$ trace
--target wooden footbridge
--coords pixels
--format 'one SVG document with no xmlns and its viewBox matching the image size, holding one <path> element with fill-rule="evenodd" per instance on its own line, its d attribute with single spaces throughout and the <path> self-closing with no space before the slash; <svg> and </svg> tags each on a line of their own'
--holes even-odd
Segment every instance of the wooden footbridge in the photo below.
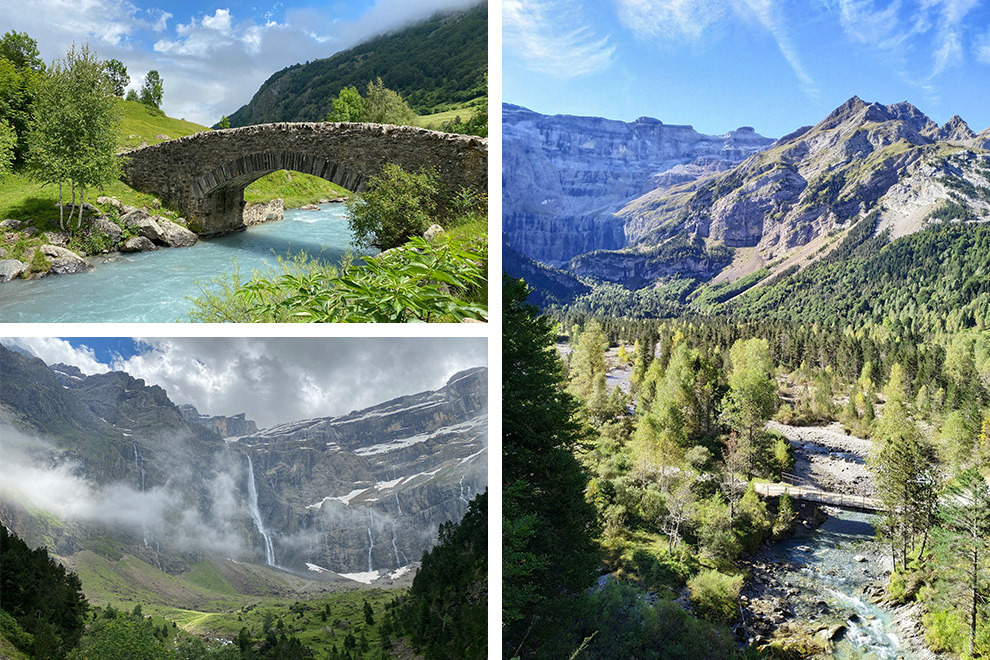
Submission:
<svg viewBox="0 0 990 660">
<path fill-rule="evenodd" d="M 813 488 L 783 483 L 755 483 L 754 487 L 757 493 L 764 497 L 778 497 L 783 494 L 789 495 L 792 499 L 815 502 L 843 508 L 871 512 L 877 512 L 883 510 L 878 499 L 870 497 L 831 492 Z"/>
</svg>

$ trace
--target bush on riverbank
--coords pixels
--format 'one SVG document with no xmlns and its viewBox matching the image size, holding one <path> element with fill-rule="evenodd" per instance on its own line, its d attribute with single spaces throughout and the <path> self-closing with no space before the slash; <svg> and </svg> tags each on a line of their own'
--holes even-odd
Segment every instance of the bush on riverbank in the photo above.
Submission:
<svg viewBox="0 0 990 660">
<path fill-rule="evenodd" d="M 242 284 L 237 273 L 214 280 L 214 285 L 195 300 L 189 320 L 203 322 L 455 322 L 466 319 L 487 320 L 487 240 L 483 238 L 465 239 L 442 237 L 432 245 L 419 237 L 399 249 L 358 262 L 348 259 L 337 267 L 302 256 L 282 263 L 282 271 L 256 276 Z"/>
<path fill-rule="evenodd" d="M 739 618 L 739 608 L 738 601 L 743 582 L 742 575 L 727 575 L 714 570 L 708 570 L 700 573 L 687 582 L 691 599 L 696 611 L 702 618 L 717 623 L 731 623 Z"/>
</svg>

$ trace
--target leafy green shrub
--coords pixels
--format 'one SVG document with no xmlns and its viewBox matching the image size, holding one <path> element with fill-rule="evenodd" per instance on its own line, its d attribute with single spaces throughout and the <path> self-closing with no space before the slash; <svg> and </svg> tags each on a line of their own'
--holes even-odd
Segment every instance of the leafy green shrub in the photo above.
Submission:
<svg viewBox="0 0 990 660">
<path fill-rule="evenodd" d="M 433 322 L 487 319 L 486 291 L 487 243 L 451 239 L 432 244 L 417 236 L 402 249 L 365 259 L 363 264 L 347 262 L 335 267 L 301 258 L 283 265 L 283 274 L 257 277 L 242 285 L 235 274 L 231 280 L 219 281 L 220 291 L 207 292 L 194 302 L 196 309 L 191 315 L 191 320 L 211 322 Z"/>
<path fill-rule="evenodd" d="M 375 247 L 384 251 L 402 245 L 413 237 L 422 235 L 437 214 L 439 185 L 436 174 L 422 168 L 418 173 L 408 173 L 397 165 L 390 163 L 385 165 L 381 173 L 370 178 L 366 191 L 347 202 L 348 222 L 358 244 L 369 247 Z"/>
<path fill-rule="evenodd" d="M 742 575 L 731 576 L 723 574 L 713 570 L 708 570 L 700 573 L 688 581 L 691 599 L 697 613 L 704 619 L 718 623 L 730 623 L 738 618 L 739 614 L 738 600 L 743 581 Z"/>
<path fill-rule="evenodd" d="M 14 618 L 6 611 L 0 609 L 0 635 L 8 640 L 16 647 L 23 650 L 30 650 L 34 643 L 34 639 L 31 634 L 23 630 Z"/>
<path fill-rule="evenodd" d="M 925 629 L 925 639 L 932 650 L 938 652 L 958 652 L 964 649 L 968 649 L 969 635 L 969 628 L 962 615 L 958 612 L 953 610 L 934 610 L 923 615 L 923 622 Z"/>
</svg>

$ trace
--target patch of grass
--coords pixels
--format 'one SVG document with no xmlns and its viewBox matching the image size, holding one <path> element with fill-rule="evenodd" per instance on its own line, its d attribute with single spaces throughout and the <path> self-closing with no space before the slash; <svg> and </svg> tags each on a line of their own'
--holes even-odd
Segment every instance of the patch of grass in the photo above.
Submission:
<svg viewBox="0 0 990 660">
<path fill-rule="evenodd" d="M 425 128 L 438 130 L 441 125 L 446 122 L 452 121 L 459 117 L 462 120 L 467 120 L 473 113 L 475 107 L 484 103 L 488 100 L 484 97 L 479 97 L 466 103 L 445 109 L 441 111 L 431 114 L 417 116 L 416 125 Z"/>
<path fill-rule="evenodd" d="M 189 570 L 183 577 L 191 583 L 218 593 L 236 594 L 236 591 L 218 570 L 216 566 L 211 562 L 207 561 L 201 561 L 192 565 Z"/>
<path fill-rule="evenodd" d="M 169 139 L 173 139 L 197 133 L 209 129 L 207 127 L 180 119 L 175 119 L 156 113 L 146 105 L 139 102 L 119 100 L 117 106 L 122 118 L 117 143 L 119 148 L 129 149 L 138 147 L 143 143 L 150 145 L 166 141 L 156 136 L 161 135 L 167 135 Z"/>
<path fill-rule="evenodd" d="M 280 170 L 259 179 L 245 188 L 244 195 L 245 200 L 252 203 L 263 202 L 282 197 L 286 208 L 293 208 L 308 204 L 316 203 L 321 199 L 331 199 L 339 197 L 348 197 L 352 194 L 345 189 L 324 179 L 303 173 Z"/>
</svg>

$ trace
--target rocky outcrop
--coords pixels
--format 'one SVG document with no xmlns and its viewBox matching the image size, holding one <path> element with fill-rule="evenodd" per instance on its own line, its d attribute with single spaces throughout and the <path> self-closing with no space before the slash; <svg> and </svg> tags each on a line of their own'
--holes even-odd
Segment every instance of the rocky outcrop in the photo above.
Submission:
<svg viewBox="0 0 990 660">
<path fill-rule="evenodd" d="M 769 146 L 773 142 L 746 126 L 721 136 L 702 135 L 689 126 L 668 125 L 647 117 L 628 123 L 592 117 L 545 116 L 515 105 L 503 104 L 503 208 L 505 241 L 518 251 L 538 261 L 558 265 L 585 251 L 622 248 L 627 242 L 621 221 L 614 220 L 613 213 L 630 200 L 653 190 L 722 170 Z"/>
<path fill-rule="evenodd" d="M 75 253 L 65 248 L 48 244 L 40 246 L 40 250 L 48 259 L 51 265 L 50 272 L 56 274 L 74 274 L 82 272 L 92 267 L 92 265 Z"/>
<path fill-rule="evenodd" d="M 880 211 L 879 230 L 890 229 L 893 238 L 921 229 L 928 215 L 941 204 L 953 201 L 969 206 L 977 217 L 990 217 L 990 202 L 984 168 L 990 167 L 990 155 L 967 148 L 977 138 L 961 118 L 955 117 L 940 127 L 908 102 L 883 106 L 853 97 L 815 126 L 797 131 L 731 169 L 688 189 L 677 189 L 651 194 L 630 203 L 620 211 L 629 240 L 650 243 L 652 234 L 662 227 L 698 234 L 732 247 L 756 247 L 764 262 L 785 256 L 835 229 L 842 230 L 873 209 Z"/>
<path fill-rule="evenodd" d="M 284 214 L 284 201 L 278 198 L 267 202 L 255 203 L 246 203 L 243 210 L 243 221 L 246 227 L 264 223 L 283 220 Z"/>
<path fill-rule="evenodd" d="M 221 436 L 225 438 L 248 435 L 258 431 L 256 423 L 252 420 L 248 420 L 245 413 L 241 413 L 231 416 L 210 416 L 201 414 L 194 405 L 184 404 L 179 406 L 180 412 L 185 420 L 205 426 Z"/>
<path fill-rule="evenodd" d="M 0 262 L 0 282 L 6 282 L 19 277 L 30 270 L 30 265 L 15 259 L 2 259 Z"/>
<path fill-rule="evenodd" d="M 267 526 L 285 535 L 315 535 L 317 552 L 308 561 L 338 572 L 358 572 L 396 568 L 418 557 L 435 541 L 436 528 L 444 521 L 461 518 L 471 498 L 486 488 L 487 440 L 487 370 L 482 368 L 455 374 L 441 390 L 402 397 L 371 408 L 336 417 L 307 420 L 266 429 L 237 440 L 236 446 L 253 458 L 260 507 Z M 304 557 L 285 542 L 280 544 L 276 534 L 275 545 L 279 561 L 300 563 Z"/>
</svg>

